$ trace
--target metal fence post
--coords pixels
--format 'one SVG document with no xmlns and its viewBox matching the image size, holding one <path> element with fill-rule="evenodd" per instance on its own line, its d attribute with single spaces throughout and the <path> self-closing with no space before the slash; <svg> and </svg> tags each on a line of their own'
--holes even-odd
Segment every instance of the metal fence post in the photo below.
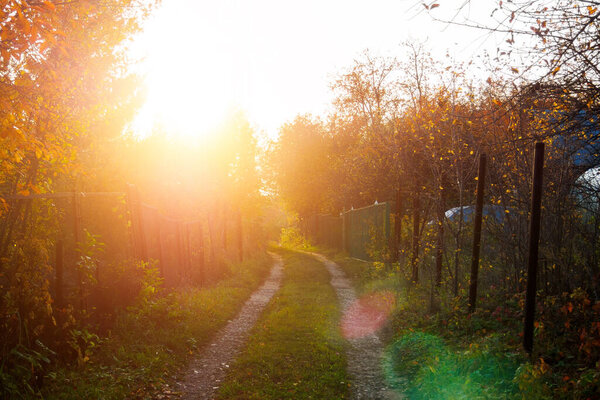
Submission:
<svg viewBox="0 0 600 400">
<path fill-rule="evenodd" d="M 393 257 L 396 262 L 400 261 L 401 242 L 402 234 L 402 222 L 403 206 L 403 202 L 402 193 L 400 187 L 398 187 L 396 198 L 396 202 L 394 224 L 394 253 Z"/>
<path fill-rule="evenodd" d="M 184 277 L 184 265 L 185 263 L 183 247 L 182 228 L 182 224 L 180 220 L 175 223 L 176 247 L 178 264 L 177 268 L 180 281 L 180 284 Z"/>
<path fill-rule="evenodd" d="M 536 301 L 536 286 L 538 262 L 541 213 L 541 203 L 543 180 L 544 146 L 544 142 L 539 142 L 535 144 L 534 165 L 532 183 L 531 212 L 529 240 L 528 265 L 525 311 L 523 345 L 525 350 L 531 354 L 533 347 L 533 336 Z"/>
<path fill-rule="evenodd" d="M 238 210 L 237 215 L 238 237 L 238 241 L 239 261 L 243 261 L 244 257 L 243 252 L 243 226 L 242 215 L 241 210 Z"/>
<path fill-rule="evenodd" d="M 204 231 L 203 226 L 201 222 L 199 222 L 199 259 L 199 274 L 200 284 L 204 286 L 205 280 L 205 262 L 204 239 Z"/>
<path fill-rule="evenodd" d="M 143 219 L 141 209 L 141 204 L 139 192 L 136 186 L 128 183 L 127 188 L 127 200 L 129 207 L 133 240 L 134 250 L 135 257 L 144 261 L 148 261 L 145 234 L 143 227 Z"/>
<path fill-rule="evenodd" d="M 435 285 L 438 290 L 441 285 L 442 275 L 442 265 L 444 249 L 444 225 L 445 209 L 444 188 L 441 186 L 439 194 L 439 200 L 437 210 L 437 217 L 438 229 L 437 233 L 436 254 L 436 268 Z"/>
<path fill-rule="evenodd" d="M 477 295 L 478 277 L 480 251 L 481 239 L 481 229 L 482 223 L 483 203 L 486 167 L 486 155 L 481 153 L 479 162 L 478 181 L 477 187 L 476 208 L 473 242 L 472 257 L 469 293 L 469 312 L 473 312 L 476 308 Z"/>
<path fill-rule="evenodd" d="M 419 235 L 420 213 L 420 196 L 417 188 L 413 195 L 413 222 L 412 245 L 412 254 L 411 261 L 412 273 L 411 282 L 414 284 L 419 283 L 418 252 L 419 254 Z"/>
<path fill-rule="evenodd" d="M 58 321 L 59 327 L 61 324 L 62 317 L 61 319 L 62 308 L 64 307 L 64 295 L 63 291 L 64 285 L 64 243 L 62 239 L 56 241 L 56 246 L 55 250 L 56 254 L 55 261 L 55 306 L 57 311 Z"/>
<path fill-rule="evenodd" d="M 79 194 L 75 190 L 72 196 L 73 226 L 74 240 L 76 248 L 76 253 L 81 257 L 82 248 L 83 244 L 81 240 L 81 210 L 79 200 Z M 84 296 L 84 289 L 83 274 L 80 267 L 75 265 L 78 285 L 78 291 L 79 309 L 83 312 L 86 308 Z"/>
</svg>

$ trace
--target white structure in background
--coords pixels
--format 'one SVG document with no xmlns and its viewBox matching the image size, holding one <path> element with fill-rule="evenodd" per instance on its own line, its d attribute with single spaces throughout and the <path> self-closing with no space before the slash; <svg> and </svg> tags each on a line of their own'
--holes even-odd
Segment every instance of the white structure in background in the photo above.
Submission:
<svg viewBox="0 0 600 400">
<path fill-rule="evenodd" d="M 577 201 L 581 208 L 590 213 L 596 213 L 600 211 L 600 166 L 589 169 L 576 180 L 573 193 Z"/>
<path fill-rule="evenodd" d="M 503 223 L 506 214 L 506 210 L 503 206 L 497 205 L 484 205 L 482 212 L 483 216 L 488 218 L 492 218 L 499 223 Z M 453 222 L 457 222 L 460 217 L 460 211 L 462 207 L 458 206 L 445 211 L 445 216 L 447 220 Z M 474 217 L 475 211 L 475 206 L 462 206 L 463 218 L 463 222 L 467 223 L 471 221 Z"/>
</svg>

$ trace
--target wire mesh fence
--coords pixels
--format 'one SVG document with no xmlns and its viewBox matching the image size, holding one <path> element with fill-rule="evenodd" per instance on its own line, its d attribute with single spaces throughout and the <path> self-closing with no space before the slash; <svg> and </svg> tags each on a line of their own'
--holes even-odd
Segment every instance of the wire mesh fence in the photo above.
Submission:
<svg viewBox="0 0 600 400">
<path fill-rule="evenodd" d="M 390 222 L 390 211 L 393 207 L 394 202 L 383 202 L 364 207 L 343 212 L 340 216 L 326 215 L 314 215 L 305 219 L 305 229 L 308 236 L 317 243 L 344 250 L 352 257 L 364 260 L 373 260 L 381 257 L 376 253 L 382 248 L 386 248 L 382 244 L 388 244 L 390 240 L 393 229 Z"/>
</svg>

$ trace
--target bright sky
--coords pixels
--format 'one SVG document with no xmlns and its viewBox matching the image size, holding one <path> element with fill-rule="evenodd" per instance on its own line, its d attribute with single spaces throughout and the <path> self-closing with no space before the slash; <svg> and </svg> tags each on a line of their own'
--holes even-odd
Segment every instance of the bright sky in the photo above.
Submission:
<svg viewBox="0 0 600 400">
<path fill-rule="evenodd" d="M 216 126 L 228 111 L 235 107 L 243 109 L 255 128 L 270 137 L 276 136 L 279 126 L 301 113 L 324 114 L 332 100 L 329 84 L 367 48 L 376 55 L 395 56 L 401 54 L 400 44 L 408 39 L 425 40 L 435 56 L 441 59 L 448 49 L 454 58 L 465 59 L 482 50 L 486 33 L 433 22 L 418 0 L 304 0 L 300 1 L 262 0 L 163 0 L 162 5 L 148 22 L 145 31 L 134 47 L 136 54 L 145 57 L 140 69 L 146 77 L 147 100 L 133 126 L 140 135 L 147 135 L 154 123 L 161 123 L 169 131 L 187 136 L 204 135 Z M 456 4 L 465 0 L 441 0 L 436 12 L 441 16 L 451 17 Z M 495 1 L 476 1 L 488 16 Z M 481 11 L 471 10 L 471 15 L 479 15 Z"/>
</svg>

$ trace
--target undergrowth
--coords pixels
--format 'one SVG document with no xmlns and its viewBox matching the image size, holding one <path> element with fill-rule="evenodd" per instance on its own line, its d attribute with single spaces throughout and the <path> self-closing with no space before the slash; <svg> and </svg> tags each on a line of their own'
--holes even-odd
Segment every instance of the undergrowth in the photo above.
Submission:
<svg viewBox="0 0 600 400">
<path fill-rule="evenodd" d="M 212 287 L 178 289 L 166 294 L 157 290 L 156 283 L 147 285 L 141 292 L 136 304 L 120 313 L 113 330 L 104 338 L 84 330 L 79 332 L 76 339 L 82 355 L 79 365 L 63 365 L 46 374 L 42 397 L 48 399 L 100 398 L 104 399 L 149 398 L 161 391 L 164 385 L 176 379 L 176 372 L 184 367 L 190 358 L 200 347 L 208 342 L 217 330 L 233 317 L 247 298 L 264 279 L 272 264 L 272 259 L 265 254 L 245 262 L 230 264 L 227 278 Z"/>
<path fill-rule="evenodd" d="M 331 250 L 325 250 L 345 271 L 359 292 L 364 294 L 384 290 L 395 290 L 397 300 L 395 310 L 391 315 L 382 334 L 388 346 L 385 357 L 386 373 L 390 384 L 412 399 L 600 399 L 600 323 L 598 319 L 600 304 L 593 304 L 582 290 L 560 296 L 539 298 L 536 323 L 534 354 L 530 356 L 522 350 L 523 293 L 506 294 L 493 287 L 482 290 L 477 311 L 471 314 L 466 311 L 465 292 L 457 299 L 443 292 L 438 312 L 432 312 L 430 306 L 431 297 L 428 288 L 408 286 L 394 271 L 377 264 L 352 259 Z"/>
</svg>

